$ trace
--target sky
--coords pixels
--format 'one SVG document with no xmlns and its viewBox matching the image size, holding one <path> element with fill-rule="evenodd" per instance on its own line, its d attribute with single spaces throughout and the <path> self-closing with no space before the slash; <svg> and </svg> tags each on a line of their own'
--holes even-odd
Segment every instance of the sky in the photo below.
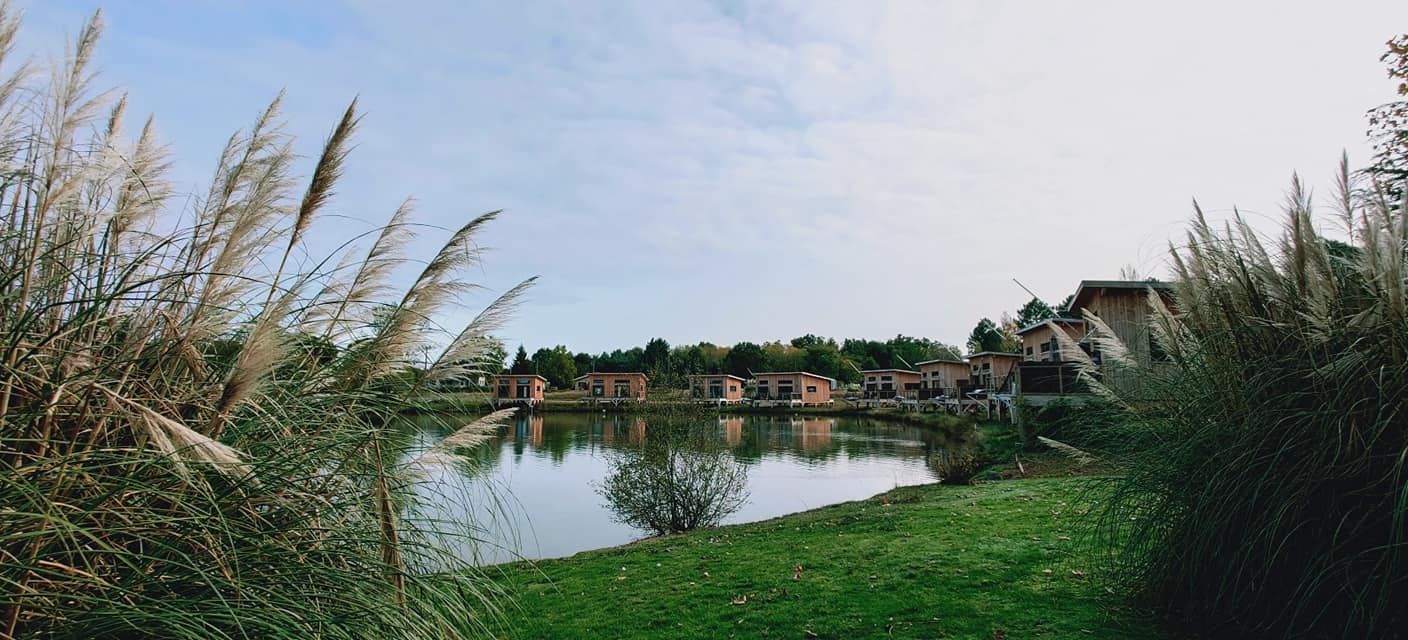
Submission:
<svg viewBox="0 0 1408 640">
<path fill-rule="evenodd" d="M 1395 98 L 1379 57 L 1393 34 L 1408 31 L 1408 2 L 1029 2 L 613 1 L 550 0 L 517 2 L 415 1 L 20 0 L 26 19 L 19 50 L 41 57 L 55 53 L 99 5 L 108 27 L 99 50 L 100 82 L 129 92 L 129 115 L 152 113 L 173 154 L 178 193 L 201 193 L 224 141 L 286 88 L 285 115 L 302 153 L 312 157 L 354 95 L 365 114 L 344 181 L 312 239 L 316 251 L 373 228 L 413 195 L 419 222 L 450 229 L 487 210 L 506 211 L 483 238 L 492 251 L 470 279 L 487 287 L 449 318 L 467 320 L 497 292 L 533 275 L 541 279 L 515 320 L 499 334 L 508 343 L 598 352 L 662 337 L 673 343 L 780 340 L 804 334 L 885 339 L 903 333 L 961 345 L 978 319 L 1014 311 L 1030 297 L 1014 280 L 1055 304 L 1085 279 L 1114 279 L 1126 265 L 1149 277 L 1166 274 L 1169 243 L 1178 243 L 1196 200 L 1215 218 L 1239 210 L 1272 231 L 1293 171 L 1327 196 L 1341 151 L 1361 166 L 1368 158 L 1364 111 Z M 429 256 L 446 235 L 427 228 L 415 253 Z"/>
</svg>

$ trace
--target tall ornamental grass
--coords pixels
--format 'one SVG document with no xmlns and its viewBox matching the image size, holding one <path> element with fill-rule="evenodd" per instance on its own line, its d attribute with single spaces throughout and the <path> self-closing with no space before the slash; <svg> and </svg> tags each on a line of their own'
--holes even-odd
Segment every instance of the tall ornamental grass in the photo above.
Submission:
<svg viewBox="0 0 1408 640">
<path fill-rule="evenodd" d="M 404 456 L 396 417 L 416 407 L 422 387 L 472 371 L 527 283 L 501 296 L 464 328 L 448 330 L 434 321 L 472 287 L 458 276 L 481 262 L 477 238 L 496 214 L 472 217 L 427 261 L 409 261 L 401 254 L 414 229 L 409 201 L 380 229 L 328 257 L 310 257 L 305 242 L 333 195 L 358 121 L 354 102 L 335 124 L 306 181 L 295 178 L 293 141 L 281 129 L 278 99 L 223 147 L 208 191 L 177 196 L 165 179 L 169 162 L 149 119 L 129 135 L 125 96 L 95 90 L 91 65 L 101 23 L 96 15 L 45 75 L 12 59 L 18 21 L 6 5 L 0 10 L 0 166 L 0 638 L 450 638 L 473 634 L 496 609 L 499 595 L 471 570 L 431 577 L 424 568 L 462 567 L 445 535 L 460 542 L 473 531 L 449 529 L 418 515 L 411 485 L 430 476 L 426 466 L 460 464 L 456 451 L 474 444 L 503 414 L 467 426 L 419 457 Z M 403 272 L 409 288 L 395 291 L 389 284 Z"/>
<path fill-rule="evenodd" d="M 1195 633 L 1224 637 L 1402 637 L 1408 618 L 1408 370 L 1408 203 L 1388 201 L 1380 184 L 1358 184 L 1343 162 L 1329 216 L 1312 215 L 1312 197 L 1297 180 L 1289 191 L 1279 238 L 1267 240 L 1240 218 L 1216 227 L 1198 211 L 1184 246 L 1173 251 L 1176 303 L 1170 308 L 1154 295 L 1152 332 L 1172 361 L 1142 374 L 1160 391 L 1160 401 L 1135 406 L 1129 417 L 1103 429 L 1097 441 L 1120 456 L 1123 471 L 1101 513 L 1107 548 L 1124 550 L 1109 557 L 1126 587 Z M 1107 331 L 1100 331 L 1104 366 L 1135 366 Z"/>
</svg>

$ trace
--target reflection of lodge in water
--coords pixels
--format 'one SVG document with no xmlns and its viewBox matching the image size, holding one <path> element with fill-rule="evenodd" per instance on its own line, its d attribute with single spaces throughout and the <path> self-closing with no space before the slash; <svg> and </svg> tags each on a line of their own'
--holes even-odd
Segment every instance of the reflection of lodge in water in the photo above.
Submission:
<svg viewBox="0 0 1408 640">
<path fill-rule="evenodd" d="M 526 442 L 535 448 L 540 448 L 543 444 L 543 437 L 544 417 L 540 414 L 529 415 L 515 423 L 513 433 L 514 439 L 519 442 Z"/>
<path fill-rule="evenodd" d="M 816 451 L 830 446 L 832 441 L 832 431 L 836 422 L 834 418 L 804 418 L 802 419 L 793 419 L 791 423 L 794 443 L 803 451 Z"/>
<path fill-rule="evenodd" d="M 793 418 L 786 421 L 772 422 L 772 428 L 767 430 L 766 444 L 771 448 L 776 449 L 784 447 L 805 452 L 814 452 L 829 448 L 832 444 L 832 432 L 836 424 L 836 418 Z"/>
<path fill-rule="evenodd" d="M 642 417 L 634 417 L 618 415 L 613 415 L 598 422 L 591 423 L 591 434 L 605 444 L 616 444 L 620 443 L 636 445 L 643 443 L 646 431 L 646 420 Z"/>
<path fill-rule="evenodd" d="M 742 443 L 742 433 L 744 418 L 737 416 L 725 416 L 719 418 L 719 424 L 726 444 L 730 447 L 736 447 Z"/>
</svg>

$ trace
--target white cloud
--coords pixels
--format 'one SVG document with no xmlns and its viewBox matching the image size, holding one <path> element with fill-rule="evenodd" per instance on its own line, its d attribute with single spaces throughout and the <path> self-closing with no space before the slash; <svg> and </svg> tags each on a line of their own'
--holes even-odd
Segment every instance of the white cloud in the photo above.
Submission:
<svg viewBox="0 0 1408 640">
<path fill-rule="evenodd" d="M 166 42 L 159 28 L 144 32 L 141 4 L 112 8 L 112 80 L 131 85 L 170 125 L 183 160 L 204 170 L 220 141 L 280 86 L 290 87 L 291 116 L 310 146 L 320 139 L 343 101 L 360 92 L 368 112 L 340 206 L 356 218 L 376 219 L 414 192 L 428 218 L 446 225 L 485 208 L 508 208 L 484 277 L 501 288 L 522 275 L 541 274 L 544 283 L 513 333 L 531 346 L 560 343 L 591 350 L 639 343 L 656 334 L 675 341 L 785 338 L 806 332 L 883 337 L 902 332 L 960 342 L 979 316 L 997 316 L 1024 302 L 1014 277 L 1056 302 L 1082 278 L 1111 277 L 1127 262 L 1157 272 L 1167 239 L 1178 236 L 1194 195 L 1215 213 L 1237 204 L 1272 216 L 1292 169 L 1323 183 L 1343 147 L 1363 158 L 1363 110 L 1391 96 L 1376 58 L 1394 26 L 1408 24 L 1408 5 L 1392 1 L 1341 3 L 1044 3 L 795 2 L 589 4 L 572 2 L 463 6 L 460 2 L 418 3 L 414 11 L 380 2 L 355 3 L 309 16 L 309 31 L 253 28 L 244 41 Z M 170 7 L 171 20 L 192 19 L 201 7 Z M 50 23 L 47 5 L 30 9 Z"/>
</svg>

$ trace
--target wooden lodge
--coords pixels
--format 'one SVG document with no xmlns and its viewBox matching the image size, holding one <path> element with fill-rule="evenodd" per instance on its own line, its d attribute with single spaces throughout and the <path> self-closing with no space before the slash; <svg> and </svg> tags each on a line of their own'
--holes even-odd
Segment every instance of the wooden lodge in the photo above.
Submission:
<svg viewBox="0 0 1408 640">
<path fill-rule="evenodd" d="M 491 403 L 495 408 L 506 406 L 523 405 L 530 409 L 542 403 L 547 384 L 547 380 L 541 376 L 530 374 L 520 375 L 500 375 L 494 376 L 492 390 Z"/>
<path fill-rule="evenodd" d="M 1059 319 L 1023 328 L 1019 333 L 1023 338 L 1025 358 L 1018 371 L 1016 389 L 1019 405 L 1040 406 L 1059 399 L 1080 404 L 1091 392 L 1080 375 L 1072 354 L 1061 352 L 1054 331 L 1064 331 L 1099 369 L 1101 383 L 1123 394 L 1139 394 L 1140 388 L 1139 369 L 1104 365 L 1100 351 L 1091 338 L 1091 327 L 1081 320 Z M 1129 357 L 1141 368 L 1156 366 L 1164 358 L 1149 336 L 1149 294 L 1154 292 L 1163 297 L 1165 304 L 1171 304 L 1170 283 L 1155 281 L 1127 281 L 1085 280 L 1080 283 L 1072 299 L 1071 312 L 1083 315 L 1088 312 L 1107 325 L 1111 331 L 1126 347 Z"/>
<path fill-rule="evenodd" d="M 891 403 L 917 403 L 922 379 L 920 372 L 902 369 L 877 369 L 861 371 L 862 379 L 862 394 L 860 400 L 862 405 L 877 405 Z"/>
<path fill-rule="evenodd" d="M 605 403 L 615 405 L 644 401 L 646 397 L 646 387 L 649 379 L 644 373 L 634 372 L 612 373 L 594 373 L 586 374 L 583 402 L 594 404 Z"/>
<path fill-rule="evenodd" d="M 1064 318 L 1053 318 L 1018 329 L 1016 334 L 1022 341 L 1022 357 L 1025 362 L 1060 362 L 1064 360 L 1057 334 L 1058 330 L 1070 338 L 1070 343 L 1079 343 L 1085 338 L 1084 322 L 1078 319 Z"/>
<path fill-rule="evenodd" d="M 969 375 L 968 364 L 962 360 L 952 359 L 937 359 L 935 360 L 923 361 L 916 364 L 920 374 L 920 385 L 918 397 L 919 401 L 931 401 L 958 396 L 959 389 L 965 385 Z"/>
<path fill-rule="evenodd" d="M 966 394 L 975 392 L 980 390 L 989 393 L 999 392 L 1005 385 L 1012 370 L 1023 357 L 1020 353 L 986 351 L 969 355 L 967 359 L 969 370 L 968 383 L 962 392 Z"/>
<path fill-rule="evenodd" d="M 690 399 L 697 403 L 720 404 L 735 404 L 743 401 L 743 392 L 746 379 L 737 376 L 722 374 L 688 375 Z"/>
<path fill-rule="evenodd" d="M 809 406 L 828 405 L 832 403 L 831 393 L 836 383 L 834 379 L 816 374 L 798 371 L 799 372 L 770 372 L 754 374 L 755 389 L 752 400 L 755 406 Z"/>
</svg>

